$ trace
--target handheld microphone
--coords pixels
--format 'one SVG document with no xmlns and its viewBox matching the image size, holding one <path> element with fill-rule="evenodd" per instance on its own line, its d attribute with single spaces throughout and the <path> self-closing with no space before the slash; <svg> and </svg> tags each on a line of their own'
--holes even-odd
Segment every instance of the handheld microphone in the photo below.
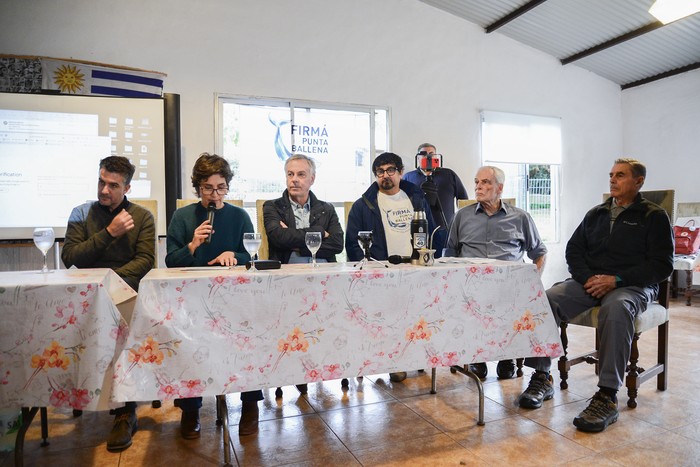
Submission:
<svg viewBox="0 0 700 467">
<path fill-rule="evenodd" d="M 208 204 L 207 211 L 207 218 L 209 222 L 212 227 L 212 230 L 205 241 L 205 243 L 209 243 L 211 242 L 211 238 L 213 231 L 213 224 L 215 215 L 216 205 L 213 201 Z"/>
</svg>

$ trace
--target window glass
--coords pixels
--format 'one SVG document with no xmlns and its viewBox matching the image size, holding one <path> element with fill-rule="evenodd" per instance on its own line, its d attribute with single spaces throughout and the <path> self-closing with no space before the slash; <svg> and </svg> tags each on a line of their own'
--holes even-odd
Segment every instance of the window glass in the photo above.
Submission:
<svg viewBox="0 0 700 467">
<path fill-rule="evenodd" d="M 252 206 L 257 199 L 271 199 L 279 197 L 285 189 L 284 162 L 293 153 L 302 153 L 314 158 L 316 165 L 316 180 L 312 188 L 317 197 L 342 207 L 342 202 L 358 199 L 372 181 L 371 166 L 374 155 L 387 150 L 388 132 L 388 110 L 379 108 L 316 103 L 275 100 L 262 101 L 250 98 L 234 98 L 218 96 L 219 106 L 217 129 L 221 155 L 228 160 L 234 171 L 229 198 L 242 199 L 246 206 Z"/>
<path fill-rule="evenodd" d="M 504 170 L 506 177 L 502 198 L 515 198 L 516 206 L 529 212 L 537 226 L 544 242 L 559 242 L 559 176 L 561 160 L 561 120 L 556 118 L 485 111 L 481 113 L 482 165 L 494 165 Z"/>
<path fill-rule="evenodd" d="M 502 198 L 514 198 L 516 206 L 529 212 L 538 228 L 541 237 L 544 242 L 555 242 L 559 240 L 558 231 L 558 199 L 559 165 L 551 165 L 523 164 L 496 162 L 486 162 L 485 165 L 491 165 L 499 167 L 505 172 L 506 178 Z"/>
</svg>

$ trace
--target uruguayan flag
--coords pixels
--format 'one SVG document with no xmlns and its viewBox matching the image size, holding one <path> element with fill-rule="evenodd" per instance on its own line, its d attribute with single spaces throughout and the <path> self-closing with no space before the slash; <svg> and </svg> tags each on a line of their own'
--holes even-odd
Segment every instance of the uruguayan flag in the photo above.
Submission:
<svg viewBox="0 0 700 467">
<path fill-rule="evenodd" d="M 67 60 L 41 59 L 42 67 L 42 89 L 57 90 L 65 94 L 99 95 L 128 97 L 162 97 L 163 81 L 166 75 L 161 73 L 92 65 Z"/>
</svg>

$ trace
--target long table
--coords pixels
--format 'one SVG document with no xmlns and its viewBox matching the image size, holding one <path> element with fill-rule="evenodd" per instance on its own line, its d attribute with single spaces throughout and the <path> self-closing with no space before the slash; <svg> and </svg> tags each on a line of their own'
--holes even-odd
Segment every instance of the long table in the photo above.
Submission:
<svg viewBox="0 0 700 467">
<path fill-rule="evenodd" d="M 241 268 L 154 269 L 142 279 L 126 344 L 116 362 L 112 400 L 118 402 L 218 395 L 242 391 L 381 373 L 529 356 L 560 356 L 562 349 L 558 332 L 538 274 L 532 264 L 495 261 L 458 261 L 427 267 L 401 265 L 384 268 L 380 264 L 359 270 L 351 264 L 290 265 L 278 270 L 249 272 Z"/>
<path fill-rule="evenodd" d="M 42 273 L 34 271 L 0 272 L 0 311 L 2 318 L 0 329 L 0 408 L 43 407 L 71 408 L 79 410 L 102 410 L 108 408 L 113 358 L 126 338 L 128 326 L 116 306 L 135 297 L 136 293 L 112 269 L 70 269 Z"/>
<path fill-rule="evenodd" d="M 129 329 L 118 307 L 123 305 L 127 309 L 132 306 L 136 292 L 111 269 L 71 269 L 43 273 L 35 271 L 0 272 L 0 312 L 2 319 L 0 330 L 0 408 L 21 408 L 22 422 L 15 444 L 15 465 L 23 466 L 23 443 L 26 432 L 37 412 L 41 410 L 42 447 L 48 444 L 46 407 L 71 408 L 75 411 L 107 409 L 111 392 L 113 359 L 123 345 Z"/>
</svg>

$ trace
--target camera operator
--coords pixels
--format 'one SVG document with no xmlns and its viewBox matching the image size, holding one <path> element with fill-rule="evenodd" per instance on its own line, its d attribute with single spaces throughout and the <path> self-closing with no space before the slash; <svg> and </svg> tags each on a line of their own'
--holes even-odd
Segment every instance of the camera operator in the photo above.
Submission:
<svg viewBox="0 0 700 467">
<path fill-rule="evenodd" d="M 457 199 L 468 199 L 468 195 L 464 186 L 456 173 L 450 169 L 441 167 L 441 155 L 436 154 L 436 147 L 429 143 L 423 143 L 417 148 L 416 163 L 416 169 L 405 174 L 402 178 L 421 187 L 430 205 L 433 218 L 436 224 L 448 229 L 454 216 Z M 432 162 L 437 158 L 433 156 L 438 156 L 439 161 L 437 168 Z M 426 164 L 422 166 L 421 161 L 425 159 Z"/>
</svg>

